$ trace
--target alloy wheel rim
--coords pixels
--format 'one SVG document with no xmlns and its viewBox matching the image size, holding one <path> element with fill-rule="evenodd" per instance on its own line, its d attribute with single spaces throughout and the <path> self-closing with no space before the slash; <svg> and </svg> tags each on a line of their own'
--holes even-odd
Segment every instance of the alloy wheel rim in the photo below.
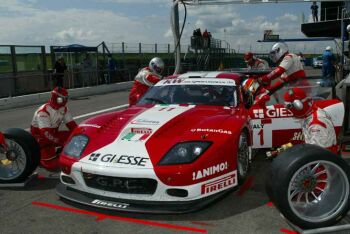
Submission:
<svg viewBox="0 0 350 234">
<path fill-rule="evenodd" d="M 288 203 L 295 215 L 301 219 L 310 222 L 323 222 L 331 219 L 337 216 L 342 211 L 344 206 L 347 204 L 347 200 L 349 196 L 349 181 L 344 171 L 337 165 L 329 161 L 320 160 L 311 162 L 303 166 L 296 172 L 294 174 L 288 186 Z"/>
<path fill-rule="evenodd" d="M 22 174 L 25 169 L 26 161 L 26 156 L 24 151 L 21 145 L 14 141 L 10 139 L 6 139 L 7 147 L 8 145 L 7 152 L 5 153 L 0 153 L 0 179 L 3 180 L 10 180 L 15 178 Z"/>
</svg>

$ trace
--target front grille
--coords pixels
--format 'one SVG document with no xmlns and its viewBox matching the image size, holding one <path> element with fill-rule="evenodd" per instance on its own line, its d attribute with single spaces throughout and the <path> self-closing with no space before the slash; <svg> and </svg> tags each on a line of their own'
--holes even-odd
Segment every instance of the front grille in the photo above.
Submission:
<svg viewBox="0 0 350 234">
<path fill-rule="evenodd" d="M 157 187 L 157 181 L 153 179 L 143 178 L 136 178 L 114 177 L 106 176 L 88 173 L 83 172 L 83 177 L 86 185 L 89 187 L 106 191 L 131 194 L 154 194 Z"/>
</svg>

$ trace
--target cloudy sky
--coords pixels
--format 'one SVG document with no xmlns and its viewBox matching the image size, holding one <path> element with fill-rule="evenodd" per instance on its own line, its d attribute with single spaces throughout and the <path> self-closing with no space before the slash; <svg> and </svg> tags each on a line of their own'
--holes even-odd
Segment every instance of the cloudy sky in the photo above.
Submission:
<svg viewBox="0 0 350 234">
<path fill-rule="evenodd" d="M 125 42 L 129 44 L 141 42 L 146 44 L 161 43 L 173 43 L 172 34 L 170 28 L 170 18 L 171 0 L 6 0 L 2 0 L 0 6 L 0 44 L 51 45 L 65 45 L 75 43 L 86 45 L 97 45 L 103 40 L 110 45 Z M 188 6 L 188 15 L 182 40 L 182 44 L 187 44 L 194 28 L 208 29 L 212 34 L 214 38 L 225 40 L 230 44 L 231 48 L 242 51 L 250 49 L 254 51 L 264 50 L 271 46 L 271 44 L 255 42 L 259 39 L 262 39 L 264 30 L 271 29 L 282 38 L 299 38 L 303 36 L 299 29 L 303 16 L 307 22 L 310 18 L 310 3 L 280 4 L 273 4 L 254 4 L 215 6 Z M 307 50 L 313 52 L 317 47 L 310 43 L 297 43 L 290 45 L 292 50 Z M 182 23 L 184 10 L 183 6 L 180 6 L 180 22 Z"/>
</svg>

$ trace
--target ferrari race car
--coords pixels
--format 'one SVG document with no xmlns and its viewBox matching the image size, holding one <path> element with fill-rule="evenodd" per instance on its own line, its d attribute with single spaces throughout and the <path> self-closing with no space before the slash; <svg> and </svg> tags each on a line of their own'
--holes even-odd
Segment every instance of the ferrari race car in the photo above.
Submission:
<svg viewBox="0 0 350 234">
<path fill-rule="evenodd" d="M 137 104 L 123 111 L 103 115 L 90 119 L 79 125 L 61 154 L 60 161 L 62 165 L 61 184 L 58 188 L 58 196 L 87 205 L 113 209 L 148 212 L 184 212 L 197 209 L 210 202 L 229 189 L 235 187 L 245 179 L 249 168 L 251 155 L 250 142 L 250 128 L 248 124 L 248 113 L 241 100 L 239 89 L 239 74 L 229 74 L 224 78 L 190 77 L 195 74 L 189 74 L 173 79 L 165 79 L 156 84 Z"/>
<path fill-rule="evenodd" d="M 246 178 L 250 167 L 252 148 L 267 148 L 276 147 L 289 142 L 296 144 L 302 142 L 300 123 L 294 119 L 291 112 L 279 104 L 271 105 L 266 107 L 256 106 L 248 107 L 240 86 L 243 75 L 235 73 L 211 72 L 192 72 L 170 79 L 164 79 L 151 88 L 137 104 L 125 110 L 101 115 L 84 121 L 72 134 L 60 157 L 62 166 L 61 183 L 57 188 L 57 193 L 61 198 L 90 206 L 115 210 L 162 213 L 178 213 L 196 210 L 206 205 L 230 190 L 238 187 Z M 338 133 L 342 125 L 344 105 L 338 100 L 319 100 L 319 105 L 330 112 Z"/>
</svg>

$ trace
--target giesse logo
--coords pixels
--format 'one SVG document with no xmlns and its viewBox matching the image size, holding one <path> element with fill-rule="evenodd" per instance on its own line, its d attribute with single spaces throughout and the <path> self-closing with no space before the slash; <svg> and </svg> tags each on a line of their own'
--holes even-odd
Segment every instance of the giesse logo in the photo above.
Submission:
<svg viewBox="0 0 350 234">
<path fill-rule="evenodd" d="M 97 153 L 97 154 L 94 153 L 90 155 L 89 158 L 90 161 L 97 161 L 97 160 L 101 154 Z"/>
<path fill-rule="evenodd" d="M 100 157 L 101 154 L 99 153 L 94 153 L 90 155 L 88 160 L 96 162 L 99 158 L 99 161 L 107 163 L 114 163 L 130 165 L 142 166 L 144 167 L 149 159 L 149 158 L 140 157 L 136 156 L 122 155 L 119 156 L 114 154 L 106 154 Z"/>
</svg>

